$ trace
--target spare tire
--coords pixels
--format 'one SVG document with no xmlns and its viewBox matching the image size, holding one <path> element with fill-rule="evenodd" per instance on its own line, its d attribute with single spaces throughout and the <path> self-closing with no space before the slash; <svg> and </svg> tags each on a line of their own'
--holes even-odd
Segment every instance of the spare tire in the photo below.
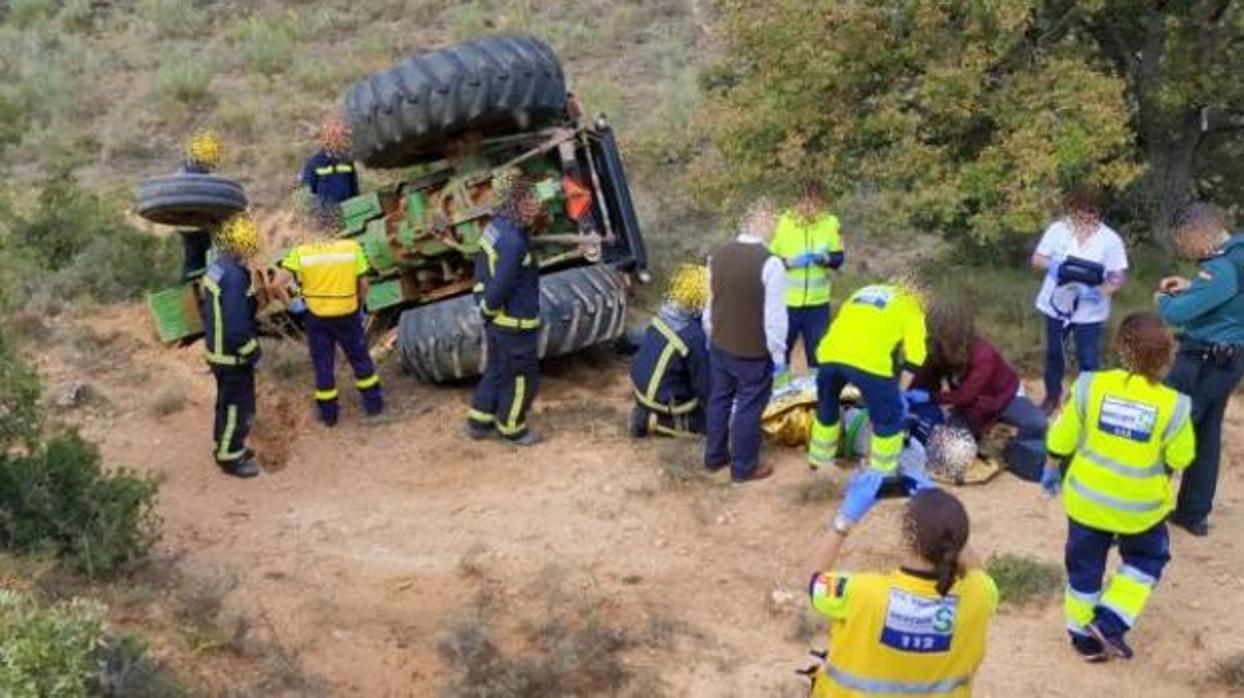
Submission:
<svg viewBox="0 0 1244 698">
<path fill-rule="evenodd" d="M 627 304 L 627 286 L 623 275 L 611 266 L 602 264 L 561 271 L 541 277 L 541 320 L 539 354 L 541 358 L 562 355 L 617 338 L 624 333 Z M 427 382 L 439 382 L 476 376 L 482 372 L 485 359 L 483 327 L 473 296 L 465 295 L 406 310 L 399 318 L 398 343 L 403 366 L 420 380 Z"/>
<path fill-rule="evenodd" d="M 345 96 L 345 114 L 352 128 L 353 155 L 371 168 L 403 167 L 442 157 L 448 140 L 471 131 L 489 138 L 537 129 L 564 118 L 567 97 L 563 71 L 551 47 L 536 38 L 517 36 L 498 36 L 471 40 L 442 50 L 413 56 L 387 71 L 374 74 L 355 84 Z"/>
<path fill-rule="evenodd" d="M 159 224 L 179 226 L 206 226 L 215 225 L 238 213 L 246 210 L 248 202 L 241 185 L 232 179 L 213 175 L 181 172 L 144 181 L 138 187 L 136 199 L 136 212 L 145 219 Z"/>
</svg>

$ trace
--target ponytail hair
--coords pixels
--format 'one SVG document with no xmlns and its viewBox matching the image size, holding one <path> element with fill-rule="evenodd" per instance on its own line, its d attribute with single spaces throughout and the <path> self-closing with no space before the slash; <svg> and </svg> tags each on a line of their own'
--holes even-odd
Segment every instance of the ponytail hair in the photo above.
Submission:
<svg viewBox="0 0 1244 698">
<path fill-rule="evenodd" d="M 940 489 L 924 490 L 912 497 L 908 504 L 904 518 L 904 526 L 911 547 L 933 567 L 937 578 L 936 589 L 941 596 L 947 595 L 959 576 L 960 568 L 960 556 L 969 538 L 969 521 L 967 513 L 961 502 L 953 495 Z"/>
</svg>

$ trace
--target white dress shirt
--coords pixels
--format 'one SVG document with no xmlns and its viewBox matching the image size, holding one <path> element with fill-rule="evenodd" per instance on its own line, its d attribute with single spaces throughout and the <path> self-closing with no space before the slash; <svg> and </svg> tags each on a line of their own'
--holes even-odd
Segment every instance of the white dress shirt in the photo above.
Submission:
<svg viewBox="0 0 1244 698">
<path fill-rule="evenodd" d="M 771 255 L 764 264 L 762 270 L 762 281 L 764 288 L 764 328 L 767 346 L 774 364 L 781 365 L 785 362 L 788 317 L 785 302 L 786 274 L 785 266 L 779 258 Z M 709 291 L 708 300 L 702 318 L 705 335 L 711 339 L 711 313 L 712 303 L 711 256 L 708 261 L 709 265 Z M 740 233 L 736 239 L 739 243 L 760 245 L 767 248 L 765 241 L 758 237 L 747 233 Z"/>
</svg>

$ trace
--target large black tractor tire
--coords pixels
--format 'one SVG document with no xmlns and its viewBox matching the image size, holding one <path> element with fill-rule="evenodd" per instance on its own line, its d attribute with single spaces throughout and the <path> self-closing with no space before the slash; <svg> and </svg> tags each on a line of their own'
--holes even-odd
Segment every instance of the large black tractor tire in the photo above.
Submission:
<svg viewBox="0 0 1244 698">
<path fill-rule="evenodd" d="M 345 98 L 345 114 L 351 126 L 354 156 L 370 167 L 383 168 L 403 167 L 443 157 L 447 142 L 462 134 L 476 133 L 489 138 L 537 129 L 562 118 L 566 108 L 566 88 L 562 68 L 551 47 L 532 37 L 498 36 L 472 40 L 441 50 L 413 56 L 387 71 L 373 74 L 351 87 Z"/>
<path fill-rule="evenodd" d="M 153 222 L 166 225 L 199 227 L 215 225 L 247 209 L 248 201 L 241 185 L 232 179 L 208 174 L 178 173 L 149 179 L 139 185 L 136 198 L 136 212 L 142 217 Z"/>
<path fill-rule="evenodd" d="M 541 320 L 539 354 L 541 358 L 562 355 L 617 338 L 624 333 L 627 302 L 626 282 L 623 275 L 609 265 L 596 265 L 557 272 L 541 278 Z M 482 323 L 474 300 L 469 294 L 407 310 L 400 317 L 398 329 L 399 350 L 404 367 L 423 382 L 440 382 L 476 376 L 482 372 L 486 358 Z"/>
</svg>

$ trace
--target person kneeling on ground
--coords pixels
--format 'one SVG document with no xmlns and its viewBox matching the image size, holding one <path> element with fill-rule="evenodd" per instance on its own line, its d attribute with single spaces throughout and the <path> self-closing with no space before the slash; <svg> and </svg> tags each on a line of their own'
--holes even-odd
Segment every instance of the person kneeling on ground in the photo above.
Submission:
<svg viewBox="0 0 1244 698">
<path fill-rule="evenodd" d="M 256 316 L 258 303 L 247 261 L 258 253 L 258 231 L 253 221 L 243 213 L 226 222 L 215 236 L 214 243 L 220 254 L 208 267 L 202 281 L 204 291 L 201 311 L 204 322 L 205 358 L 215 379 L 217 391 L 213 429 L 215 461 L 222 471 L 235 477 L 248 478 L 259 474 L 253 452 L 244 445 L 256 412 L 255 368 L 261 354 L 257 336 Z"/>
<path fill-rule="evenodd" d="M 848 533 L 875 503 L 875 494 L 860 475 L 849 484 L 842 508 L 814 552 L 809 591 L 814 610 L 830 619 L 830 644 L 822 664 L 808 670 L 813 682 L 810 695 L 819 698 L 866 694 L 971 696 L 973 678 L 984 657 L 989 622 L 996 613 L 999 595 L 996 585 L 967 548 L 970 518 L 959 500 L 941 489 L 925 489 L 908 500 L 902 523 L 904 561 L 897 570 L 884 574 L 849 574 L 833 571 Z"/>
<path fill-rule="evenodd" d="M 930 356 L 925 367 L 917 374 L 907 398 L 911 403 L 930 402 L 949 411 L 948 423 L 965 425 L 979 444 L 996 423 L 1000 422 L 1016 427 L 1019 432 L 1004 446 L 1003 459 L 1014 473 L 1033 482 L 1039 481 L 1045 460 L 1045 441 L 1048 423 L 1045 414 L 1024 395 L 1018 374 L 991 343 L 976 332 L 972 315 L 959 304 L 938 304 L 929 316 Z"/>
<path fill-rule="evenodd" d="M 647 329 L 631 364 L 631 375 L 636 403 L 631 413 L 630 434 L 637 438 L 646 437 L 650 431 L 672 436 L 704 433 L 704 417 L 709 391 L 709 362 L 706 337 L 701 325 L 701 317 L 707 298 L 707 272 L 703 266 L 684 265 L 673 276 L 663 304 Z"/>
<path fill-rule="evenodd" d="M 1075 384 L 1074 393 L 1049 432 L 1048 447 L 1051 458 L 1043 474 L 1042 486 L 1051 497 L 1062 491 L 1069 524 L 1065 555 L 1068 583 L 1065 599 L 1066 622 L 1074 648 L 1089 661 L 1102 661 L 1109 655 L 1129 659 L 1134 655 L 1124 636 L 1135 625 L 1170 558 L 1166 518 L 1174 504 L 1170 472 L 1182 470 L 1192 462 L 1196 448 L 1191 399 L 1160 383 L 1162 374 L 1171 358 L 1173 344 L 1160 319 L 1152 313 L 1137 313 L 1124 318 L 1115 342 L 1122 369 L 1082 373 Z M 1110 548 L 1117 544 L 1123 564 L 1103 591 L 1103 577 Z M 1063 477 L 1061 464 L 1070 462 Z"/>
</svg>

